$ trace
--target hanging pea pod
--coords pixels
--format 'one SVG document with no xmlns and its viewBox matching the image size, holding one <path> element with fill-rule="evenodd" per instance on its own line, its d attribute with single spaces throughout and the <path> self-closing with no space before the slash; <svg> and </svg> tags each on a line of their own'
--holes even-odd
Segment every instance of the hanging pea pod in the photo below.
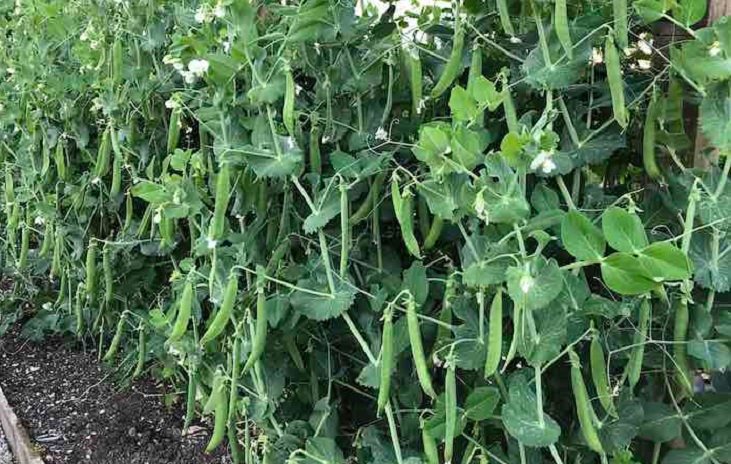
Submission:
<svg viewBox="0 0 731 464">
<path fill-rule="evenodd" d="M 19 271 L 25 270 L 28 264 L 28 258 L 30 242 L 30 235 L 31 227 L 30 229 L 29 219 L 26 219 L 21 231 L 21 246 L 17 265 Z"/>
<path fill-rule="evenodd" d="M 380 364 L 380 376 L 377 403 L 377 415 L 380 415 L 389 401 L 391 381 L 391 374 L 393 369 L 394 361 L 393 330 L 393 312 L 390 305 L 384 310 L 383 323 L 383 327 Z"/>
<path fill-rule="evenodd" d="M 414 364 L 417 374 L 418 379 L 424 392 L 432 398 L 436 398 L 436 393 L 433 387 L 424 351 L 420 327 L 416 309 L 416 302 L 410 294 L 406 302 L 406 312 L 409 338 Z"/>
<path fill-rule="evenodd" d="M 60 180 L 66 181 L 67 179 L 68 173 L 63 142 L 59 139 L 56 145 L 54 153 L 54 163 L 55 161 L 57 175 Z"/>
<path fill-rule="evenodd" d="M 176 104 L 171 113 L 168 128 L 166 147 L 166 153 L 171 154 L 177 147 L 179 143 L 182 123 L 181 120 L 182 112 L 182 108 Z"/>
<path fill-rule="evenodd" d="M 502 321 L 503 315 L 502 288 L 499 288 L 493 299 L 490 310 L 489 321 L 489 329 L 487 347 L 487 353 L 484 370 L 484 376 L 486 379 L 495 374 L 498 368 L 502 353 L 502 338 L 503 334 Z"/>
<path fill-rule="evenodd" d="M 109 195 L 111 199 L 115 199 L 120 194 L 122 179 L 122 169 L 123 155 L 120 148 L 117 133 L 110 125 L 110 139 L 113 153 L 112 168 L 112 178 Z"/>
<path fill-rule="evenodd" d="M 482 51 L 479 43 L 475 42 L 472 51 L 471 61 L 468 73 L 467 91 L 470 95 L 474 95 L 475 87 L 478 81 L 478 78 L 482 76 L 483 61 L 482 58 Z"/>
<path fill-rule="evenodd" d="M 417 118 L 422 113 L 423 95 L 423 73 L 421 60 L 419 54 L 418 49 L 414 47 L 403 47 L 402 52 L 404 65 L 407 71 L 412 105 L 411 114 L 413 118 Z"/>
<path fill-rule="evenodd" d="M 98 148 L 97 157 L 95 168 L 95 176 L 98 178 L 103 178 L 108 173 L 110 168 L 111 154 L 112 149 L 111 144 L 111 134 L 110 136 L 111 126 L 107 126 L 104 131 Z"/>
<path fill-rule="evenodd" d="M 321 174 L 322 170 L 320 147 L 320 130 L 318 124 L 319 113 L 313 112 L 310 117 L 311 125 L 309 143 L 309 156 L 310 172 L 314 173 Z"/>
<path fill-rule="evenodd" d="M 113 281 L 111 247 L 109 243 L 105 243 L 102 253 L 102 260 L 104 279 L 105 285 L 104 302 L 107 306 L 112 302 L 113 292 Z"/>
<path fill-rule="evenodd" d="M 456 369 L 456 357 L 451 351 L 446 360 L 447 372 L 445 379 L 445 418 L 444 455 L 443 455 L 445 463 L 451 463 L 454 453 L 454 436 L 456 432 L 457 422 Z"/>
<path fill-rule="evenodd" d="M 103 359 L 103 361 L 107 362 L 114 358 L 118 350 L 127 316 L 127 311 L 124 311 L 121 316 L 118 322 L 116 330 L 111 343 Z"/>
<path fill-rule="evenodd" d="M 257 311 L 255 332 L 253 335 L 252 348 L 242 373 L 246 373 L 251 368 L 252 368 L 262 355 L 266 346 L 268 326 L 267 309 L 265 291 L 265 269 L 261 266 L 257 266 L 257 281 L 256 285 L 257 299 Z"/>
<path fill-rule="evenodd" d="M 39 257 L 46 257 L 51 252 L 55 238 L 53 221 L 47 219 L 42 243 L 39 252 Z"/>
<path fill-rule="evenodd" d="M 188 278 L 185 284 L 180 300 L 177 317 L 170 335 L 167 342 L 173 342 L 179 340 L 186 333 L 191 317 L 194 294 L 194 286 L 191 278 Z"/>
<path fill-rule="evenodd" d="M 209 240 L 219 240 L 223 237 L 225 226 L 225 221 L 226 211 L 228 207 L 230 193 L 231 189 L 230 174 L 230 168 L 228 164 L 222 164 L 216 180 L 216 187 L 214 211 L 208 235 Z"/>
<path fill-rule="evenodd" d="M 594 423 L 595 414 L 592 408 L 591 404 L 582 375 L 580 361 L 578 355 L 570 348 L 569 353 L 571 365 L 571 382 L 580 426 L 582 434 L 589 448 L 598 453 L 603 453 L 603 448 Z"/>
<path fill-rule="evenodd" d="M 649 324 L 651 317 L 651 305 L 649 299 L 643 299 L 640 306 L 638 328 L 635 333 L 633 343 L 634 347 L 631 353 L 630 358 L 626 367 L 627 377 L 631 389 L 638 383 L 640 377 L 642 365 L 644 358 L 644 353 Z"/>
<path fill-rule="evenodd" d="M 687 352 L 687 335 L 689 320 L 688 302 L 685 296 L 674 299 L 673 305 L 674 311 L 673 352 L 674 364 L 676 373 L 675 378 L 684 395 L 692 395 L 693 391 L 692 372 L 688 361 Z"/>
<path fill-rule="evenodd" d="M 431 92 L 431 97 L 435 99 L 442 95 L 451 85 L 458 76 L 461 70 L 462 55 L 464 43 L 464 33 L 459 12 L 455 13 L 455 28 L 450 56 L 439 79 L 435 85 Z"/>
<path fill-rule="evenodd" d="M 139 328 L 138 335 L 138 356 L 136 366 L 131 378 L 135 379 L 141 375 L 144 369 L 145 362 L 146 356 L 146 335 L 145 326 L 143 325 Z"/>
<path fill-rule="evenodd" d="M 199 344 L 204 345 L 210 341 L 215 340 L 223 331 L 226 327 L 233 311 L 234 306 L 238 290 L 238 276 L 232 271 L 229 276 L 224 295 L 223 301 L 217 314 L 209 325 L 207 330 L 201 339 Z"/>
<path fill-rule="evenodd" d="M 214 407 L 214 428 L 209 442 L 205 450 L 207 454 L 211 452 L 220 445 L 224 438 L 226 433 L 228 416 L 228 400 L 225 389 L 225 382 L 223 379 L 219 384 L 214 386 L 214 389 L 211 393 L 211 397 Z M 220 375 L 223 376 L 222 372 Z"/>
<path fill-rule="evenodd" d="M 289 63 L 286 63 L 284 67 L 285 77 L 285 91 L 283 108 L 282 112 L 284 125 L 291 137 L 294 137 L 295 133 L 295 116 L 294 112 L 295 96 L 295 84 L 291 67 Z"/>
<path fill-rule="evenodd" d="M 96 279 L 97 263 L 96 259 L 97 249 L 97 244 L 95 240 L 91 239 L 88 246 L 85 263 L 85 286 L 87 299 L 91 302 L 94 301 L 96 294 Z"/>
<path fill-rule="evenodd" d="M 63 237 L 61 228 L 56 228 L 54 236 L 53 254 L 51 262 L 51 267 L 49 273 L 49 277 L 52 281 L 55 276 L 57 276 L 61 269 L 61 258 L 63 250 Z"/>
<path fill-rule="evenodd" d="M 112 46 L 112 50 L 111 54 L 112 58 L 111 63 L 111 73 L 112 81 L 116 86 L 120 83 L 122 79 L 123 59 L 123 47 L 121 39 L 117 38 L 114 42 Z"/>
<path fill-rule="evenodd" d="M 657 163 L 656 158 L 656 128 L 658 113 L 658 104 L 653 95 L 647 107 L 643 129 L 643 164 L 645 171 L 650 178 L 654 180 L 659 180 L 663 177 L 662 172 Z"/>
<path fill-rule="evenodd" d="M 595 334 L 591 341 L 590 350 L 590 365 L 593 383 L 601 404 L 606 412 L 612 416 L 617 417 L 617 415 L 612 398 L 612 394 L 607 371 L 607 367 L 603 348 L 597 334 Z"/>
<path fill-rule="evenodd" d="M 496 4 L 501 25 L 505 34 L 511 37 L 515 37 L 515 32 L 511 22 L 510 13 L 508 7 L 507 0 L 496 0 Z"/>
<path fill-rule="evenodd" d="M 397 219 L 399 223 L 403 239 L 410 253 L 420 259 L 420 253 L 419 246 L 413 231 L 413 193 L 407 188 L 402 196 L 400 190 L 398 176 L 393 175 L 391 185 L 391 193 L 394 210 Z"/>
<path fill-rule="evenodd" d="M 426 464 L 439 464 L 439 460 L 438 449 L 436 441 L 427 428 L 424 420 L 420 418 L 420 424 L 422 439 L 422 444 L 424 455 L 426 459 Z"/>
<path fill-rule="evenodd" d="M 128 191 L 125 196 L 125 219 L 122 228 L 121 232 L 126 232 L 129 228 L 131 224 L 133 216 L 133 204 L 131 192 Z"/>
<path fill-rule="evenodd" d="M 76 334 L 78 339 L 81 339 L 84 331 L 83 303 L 85 288 L 84 283 L 79 283 L 76 290 L 75 299 L 74 309 L 76 321 Z"/>
<path fill-rule="evenodd" d="M 613 0 L 613 17 L 614 21 L 613 26 L 617 44 L 620 50 L 625 50 L 629 44 L 628 33 L 629 35 L 628 26 L 628 11 L 627 0 Z"/>
<path fill-rule="evenodd" d="M 568 17 L 566 0 L 556 0 L 555 3 L 554 15 L 553 17 L 556 34 L 569 60 L 573 59 L 573 43 L 571 38 Z"/>
<path fill-rule="evenodd" d="M 607 35 L 605 42 L 604 53 L 607 75 L 611 96 L 614 119 L 622 128 L 626 128 L 629 122 L 629 118 L 625 104 L 624 91 L 624 83 L 622 77 L 620 58 L 615 45 L 612 35 Z"/>
<path fill-rule="evenodd" d="M 195 411 L 195 407 L 197 391 L 197 375 L 194 366 L 190 366 L 188 370 L 188 383 L 186 401 L 186 412 L 184 420 L 183 431 L 186 432 L 192 422 Z"/>
</svg>

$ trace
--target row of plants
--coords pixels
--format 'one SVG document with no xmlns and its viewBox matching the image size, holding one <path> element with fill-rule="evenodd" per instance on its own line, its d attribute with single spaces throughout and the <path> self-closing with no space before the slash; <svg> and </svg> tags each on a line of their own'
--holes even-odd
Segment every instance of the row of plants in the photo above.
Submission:
<svg viewBox="0 0 731 464">
<path fill-rule="evenodd" d="M 123 380 L 149 374 L 176 385 L 172 400 L 185 404 L 185 427 L 202 418 L 211 424 L 210 451 L 226 443 L 235 463 L 367 463 L 731 463 L 731 321 L 727 301 L 731 280 L 730 93 L 731 27 L 727 17 L 701 28 L 705 1 L 488 0 L 412 5 L 341 1 L 18 0 L 0 3 L 0 156 L 4 172 L 2 264 L 4 288 L 0 333 L 22 320 L 24 334 L 34 339 L 58 333 L 92 344 Z M 710 168 L 693 168 L 694 137 L 687 128 L 687 108 L 697 108 Z M 652 34 L 659 22 L 673 25 L 676 36 L 669 42 Z"/>
</svg>

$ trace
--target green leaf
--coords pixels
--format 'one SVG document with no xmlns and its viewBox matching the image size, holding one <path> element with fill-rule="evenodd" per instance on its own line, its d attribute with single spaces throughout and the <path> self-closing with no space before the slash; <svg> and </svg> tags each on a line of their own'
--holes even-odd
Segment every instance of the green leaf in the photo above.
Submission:
<svg viewBox="0 0 731 464">
<path fill-rule="evenodd" d="M 310 319 L 321 321 L 337 317 L 349 309 L 353 302 L 355 297 L 355 293 L 351 286 L 337 280 L 335 284 L 336 290 L 334 295 L 330 296 L 328 295 L 322 296 L 298 290 L 293 293 L 290 299 L 291 307 Z M 297 286 L 304 289 L 314 290 L 327 294 L 330 292 L 327 287 L 310 279 L 304 279 L 297 282 Z"/>
<path fill-rule="evenodd" d="M 487 107 L 490 112 L 494 111 L 502 104 L 504 97 L 503 92 L 498 92 L 495 86 L 495 84 L 480 74 L 476 80 L 471 91 L 472 93 L 472 97 L 480 107 Z"/>
<path fill-rule="evenodd" d="M 643 421 L 644 415 L 642 404 L 638 399 L 629 397 L 629 395 L 622 395 L 617 405 L 617 418 L 609 418 L 599 430 L 600 438 L 605 451 L 610 452 L 626 449 L 639 432 L 639 428 Z"/>
<path fill-rule="evenodd" d="M 690 261 L 680 249 L 667 242 L 657 242 L 650 245 L 641 251 L 638 257 L 643 266 L 656 281 L 665 280 L 681 280 L 689 278 L 692 274 Z"/>
<path fill-rule="evenodd" d="M 731 423 L 731 394 L 727 393 L 703 393 L 705 394 L 695 396 L 692 402 L 688 402 L 684 407 L 684 411 L 692 427 L 711 431 L 718 430 L 726 426 Z"/>
<path fill-rule="evenodd" d="M 626 136 L 618 129 L 610 128 L 599 135 L 582 144 L 580 147 L 573 146 L 560 152 L 568 156 L 574 168 L 583 166 L 603 163 L 619 150 L 626 147 Z"/>
<path fill-rule="evenodd" d="M 410 291 L 413 296 L 415 301 L 419 306 L 425 304 L 429 291 L 429 283 L 427 277 L 426 269 L 421 261 L 414 261 L 408 269 L 404 271 L 403 275 L 404 287 Z"/>
<path fill-rule="evenodd" d="M 710 86 L 708 87 L 706 96 L 702 100 L 700 108 L 700 124 L 703 132 L 714 147 L 723 152 L 731 151 L 731 90 L 726 82 Z"/>
<path fill-rule="evenodd" d="M 152 204 L 161 204 L 172 201 L 172 195 L 168 192 L 163 185 L 146 180 L 142 180 L 131 188 L 131 194 Z"/>
<path fill-rule="evenodd" d="M 677 0 L 672 10 L 672 15 L 674 18 L 687 26 L 690 26 L 700 21 L 706 15 L 708 2 L 705 0 Z"/>
<path fill-rule="evenodd" d="M 454 171 L 454 167 L 447 162 L 445 156 L 451 152 L 451 129 L 446 123 L 437 122 L 422 125 L 419 130 L 419 138 L 417 144 L 412 150 L 417 159 L 427 164 L 433 173 L 440 174 L 445 174 Z"/>
<path fill-rule="evenodd" d="M 657 287 L 658 283 L 653 280 L 649 272 L 642 264 L 639 259 L 627 253 L 618 252 L 611 255 L 604 260 L 601 264 L 601 270 L 602 276 L 607 286 L 612 290 L 618 293 L 626 295 L 636 295 L 648 292 Z"/>
<path fill-rule="evenodd" d="M 723 238 L 719 240 L 718 245 L 714 245 L 714 241 L 711 232 L 705 231 L 695 231 L 693 235 L 691 242 L 690 256 L 694 265 L 694 280 L 702 287 L 715 290 L 718 292 L 725 292 L 731 289 L 731 252 L 727 252 L 731 244 L 727 239 Z"/>
<path fill-rule="evenodd" d="M 691 340 L 687 346 L 688 354 L 693 357 L 702 361 L 705 368 L 709 370 L 720 370 L 725 369 L 731 365 L 731 349 L 724 343 L 719 341 L 695 340 Z"/>
<path fill-rule="evenodd" d="M 493 416 L 493 413 L 500 399 L 500 394 L 497 388 L 491 387 L 478 387 L 472 390 L 465 401 L 464 408 L 465 410 L 464 415 L 468 418 L 474 421 L 480 421 L 485 420 Z"/>
<path fill-rule="evenodd" d="M 540 366 L 557 356 L 561 351 L 566 342 L 567 334 L 567 320 L 565 308 L 555 300 L 552 304 L 538 311 L 526 311 L 523 315 L 523 321 L 520 326 L 522 334 L 518 342 L 518 351 L 531 366 Z M 533 324 L 535 328 L 536 337 L 534 338 L 526 326 L 528 318 L 533 318 Z"/>
<path fill-rule="evenodd" d="M 682 423 L 680 418 L 672 407 L 666 404 L 657 402 L 647 402 L 643 404 L 644 413 L 644 420 L 640 428 L 639 436 L 644 439 L 659 443 L 663 443 L 680 436 Z"/>
<path fill-rule="evenodd" d="M 552 189 L 542 182 L 535 187 L 531 195 L 530 203 L 539 212 L 553 211 L 560 208 L 560 203 L 558 194 Z"/>
<path fill-rule="evenodd" d="M 543 412 L 543 425 L 539 420 L 537 412 L 537 400 L 535 392 L 528 384 L 525 378 L 521 375 L 511 376 L 508 401 L 502 407 L 502 413 L 503 424 L 510 435 L 524 445 L 532 447 L 544 447 L 555 444 L 561 434 L 561 427 L 548 415 Z"/>
<path fill-rule="evenodd" d="M 463 284 L 473 287 L 485 287 L 503 282 L 505 279 L 506 271 L 512 262 L 509 258 L 505 258 L 489 262 L 483 261 L 473 263 L 464 269 L 463 280 Z"/>
<path fill-rule="evenodd" d="M 711 464 L 712 462 L 710 456 L 706 454 L 703 450 L 694 447 L 687 449 L 672 449 L 664 456 L 661 464 Z"/>
<path fill-rule="evenodd" d="M 315 205 L 317 210 L 310 213 L 305 219 L 303 223 L 303 229 L 306 234 L 311 234 L 323 228 L 334 218 L 340 214 L 340 206 L 339 189 L 332 187 L 327 190 L 327 194 L 319 201 Z"/>
<path fill-rule="evenodd" d="M 563 287 L 563 279 L 555 259 L 547 260 L 541 256 L 527 266 L 514 266 L 509 268 L 506 273 L 508 290 L 509 295 L 517 304 L 521 304 L 526 310 L 533 310 L 542 308 L 550 304 L 559 294 Z"/>
<path fill-rule="evenodd" d="M 631 213 L 619 207 L 613 207 L 606 210 L 602 217 L 602 229 L 607 241 L 611 247 L 618 251 L 631 253 L 635 253 L 646 247 L 648 243 L 647 237 L 641 219 L 635 213 Z"/>
<path fill-rule="evenodd" d="M 345 460 L 342 451 L 337 444 L 332 438 L 318 437 L 308 439 L 305 448 L 307 455 L 303 462 L 307 464 L 345 464 Z"/>
<path fill-rule="evenodd" d="M 604 255 L 606 244 L 605 240 L 600 230 L 595 226 L 591 222 L 586 216 L 579 212 L 574 210 L 566 214 L 563 219 L 561 225 L 561 239 L 565 248 L 568 252 L 579 260 L 592 261 L 599 261 Z"/>
<path fill-rule="evenodd" d="M 453 118 L 458 121 L 467 122 L 476 118 L 479 113 L 476 102 L 463 87 L 459 86 L 452 87 L 449 103 Z"/>
<path fill-rule="evenodd" d="M 226 152 L 224 159 L 250 166 L 258 177 L 269 178 L 278 178 L 287 177 L 300 171 L 303 163 L 303 152 L 291 138 L 284 138 L 287 140 L 283 145 L 280 137 L 280 146 L 283 150 L 278 156 L 272 148 L 258 148 L 251 145 L 245 145 L 240 150 Z"/>
<path fill-rule="evenodd" d="M 458 126 L 453 132 L 451 143 L 452 152 L 454 159 L 468 170 L 472 170 L 478 165 L 482 158 L 482 153 L 485 147 L 484 142 L 478 133 L 463 126 Z"/>
<path fill-rule="evenodd" d="M 663 0 L 638 0 L 633 3 L 633 6 L 641 17 L 645 23 L 651 23 L 659 20 L 667 9 L 667 2 Z"/>
</svg>

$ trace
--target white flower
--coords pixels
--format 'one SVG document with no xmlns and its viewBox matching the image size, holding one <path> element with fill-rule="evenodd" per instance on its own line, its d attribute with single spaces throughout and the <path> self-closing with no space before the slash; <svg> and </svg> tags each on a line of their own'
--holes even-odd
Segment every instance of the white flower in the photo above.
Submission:
<svg viewBox="0 0 731 464">
<path fill-rule="evenodd" d="M 388 140 L 388 134 L 384 128 L 383 127 L 379 127 L 376 132 L 375 135 L 375 139 L 378 140 L 382 140 L 384 141 Z"/>
<path fill-rule="evenodd" d="M 182 62 L 175 62 L 177 63 L 173 63 L 173 68 L 178 71 L 180 72 L 180 71 L 184 70 L 184 66 Z"/>
<path fill-rule="evenodd" d="M 217 244 L 217 241 L 213 239 L 209 238 L 206 239 L 207 247 L 209 249 L 215 249 Z"/>
<path fill-rule="evenodd" d="M 152 220 L 154 224 L 158 224 L 160 223 L 162 218 L 161 213 L 158 209 L 153 216 Z"/>
<path fill-rule="evenodd" d="M 224 41 L 222 45 L 225 53 L 229 53 L 231 49 L 231 42 L 229 41 Z"/>
<path fill-rule="evenodd" d="M 165 107 L 169 109 L 173 109 L 178 107 L 178 103 L 174 100 L 173 99 L 169 99 L 165 101 Z"/>
<path fill-rule="evenodd" d="M 591 61 L 593 64 L 599 64 L 603 62 L 603 54 L 601 50 L 597 48 L 593 48 L 592 50 L 592 54 Z"/>
<path fill-rule="evenodd" d="M 534 284 L 534 279 L 529 275 L 525 275 L 521 277 L 519 284 L 521 291 L 525 294 L 527 294 L 533 286 Z"/>
<path fill-rule="evenodd" d="M 44 224 L 45 222 L 44 218 L 41 216 L 36 216 L 34 219 L 34 224 L 39 226 Z"/>
<path fill-rule="evenodd" d="M 209 68 L 209 63 L 207 60 L 199 59 L 192 59 L 188 64 L 188 69 L 193 75 L 197 76 L 201 76 L 207 73 Z"/>
<path fill-rule="evenodd" d="M 642 39 L 637 42 L 637 46 L 640 51 L 644 54 L 647 55 L 651 55 L 653 51 L 651 44 L 652 44 L 652 40 L 648 41 Z"/>
<path fill-rule="evenodd" d="M 6 72 L 11 75 L 16 73 L 16 69 L 12 67 L 10 67 L 6 69 Z"/>
<path fill-rule="evenodd" d="M 226 10 L 224 6 L 219 3 L 219 5 L 218 3 L 214 9 L 213 14 L 213 15 L 218 18 L 222 18 L 226 15 Z"/>
<path fill-rule="evenodd" d="M 509 40 L 510 42 L 514 44 L 518 44 L 522 43 L 522 41 L 519 37 L 515 36 L 511 36 Z"/>
<path fill-rule="evenodd" d="M 299 95 L 303 89 L 300 85 L 295 83 L 295 95 Z"/>
<path fill-rule="evenodd" d="M 86 31 L 85 31 L 80 35 L 79 39 L 83 42 L 87 40 L 88 40 L 88 35 Z"/>
<path fill-rule="evenodd" d="M 198 8 L 195 14 L 194 18 L 196 22 L 201 23 L 207 22 L 209 20 L 209 16 L 208 9 L 207 5 L 202 5 L 202 6 Z"/>
<path fill-rule="evenodd" d="M 530 169 L 534 171 L 540 168 L 544 174 L 548 174 L 552 172 L 557 167 L 555 163 L 552 159 L 553 151 L 541 150 L 538 154 L 533 160 L 530 165 Z"/>
<path fill-rule="evenodd" d="M 191 84 L 195 82 L 196 78 L 196 76 L 191 72 L 186 71 L 182 71 L 181 74 L 184 79 L 185 83 Z"/>
<path fill-rule="evenodd" d="M 650 60 L 640 59 L 637 62 L 638 65 L 640 69 L 647 70 L 651 68 L 651 62 Z"/>
<path fill-rule="evenodd" d="M 719 41 L 715 41 L 708 50 L 709 56 L 714 57 L 720 54 L 722 50 Z"/>
</svg>

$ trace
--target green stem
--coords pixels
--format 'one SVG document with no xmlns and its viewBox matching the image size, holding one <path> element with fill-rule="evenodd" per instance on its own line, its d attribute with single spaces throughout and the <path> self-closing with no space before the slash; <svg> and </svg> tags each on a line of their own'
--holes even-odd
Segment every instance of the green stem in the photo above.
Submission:
<svg viewBox="0 0 731 464">
<path fill-rule="evenodd" d="M 342 317 L 348 326 L 350 331 L 354 336 L 359 344 L 361 348 L 368 358 L 371 364 L 376 365 L 378 362 L 376 358 L 373 353 L 352 319 L 347 312 L 342 314 Z"/>
<path fill-rule="evenodd" d="M 329 289 L 333 299 L 336 293 L 334 279 L 330 260 L 329 251 L 326 238 L 324 233 L 321 228 L 318 232 L 319 242 L 323 264 L 325 267 L 326 273 Z"/>
<path fill-rule="evenodd" d="M 577 210 L 576 206 L 564 182 L 563 177 L 560 175 L 556 177 L 557 184 L 562 195 L 570 210 Z"/>
<path fill-rule="evenodd" d="M 659 463 L 660 453 L 662 447 L 662 443 L 658 442 L 654 444 L 652 458 L 651 464 L 657 464 Z"/>
<path fill-rule="evenodd" d="M 545 426 L 545 420 L 543 412 L 542 382 L 542 375 L 540 366 L 535 366 L 534 368 L 536 393 L 536 397 L 537 401 L 536 410 L 540 428 L 543 429 Z"/>
<path fill-rule="evenodd" d="M 347 190 L 347 186 L 344 179 L 341 178 L 340 188 L 341 224 L 341 247 L 340 266 L 339 270 L 341 279 L 345 279 L 348 262 L 348 256 L 350 248 L 350 227 L 348 217 L 349 219 L 349 204 Z"/>
<path fill-rule="evenodd" d="M 555 444 L 553 444 L 549 446 L 549 450 L 556 464 L 563 464 L 563 461 L 557 448 Z"/>
<path fill-rule="evenodd" d="M 485 308 L 485 294 L 483 289 L 480 289 L 477 294 L 478 305 L 479 309 L 479 344 L 485 344 L 484 335 L 484 330 Z"/>
<path fill-rule="evenodd" d="M 731 153 L 726 155 L 723 170 L 715 191 L 713 196 L 714 200 L 717 200 L 723 192 L 725 188 L 731 168 Z"/>
<path fill-rule="evenodd" d="M 696 180 L 691 188 L 688 199 L 688 204 L 685 217 L 682 237 L 681 248 L 682 252 L 687 255 L 690 247 L 693 229 L 694 220 L 696 208 L 696 202 L 700 196 L 700 192 L 698 186 L 698 180 Z"/>
<path fill-rule="evenodd" d="M 402 456 L 396 424 L 394 419 L 393 412 L 391 407 L 391 403 L 390 401 L 386 403 L 384 409 L 386 414 L 389 427 L 389 431 L 392 443 L 396 457 L 397 464 L 403 464 Z"/>
<path fill-rule="evenodd" d="M 581 148 L 581 142 L 578 136 L 578 134 L 572 121 L 564 100 L 563 96 L 559 96 L 558 100 L 559 106 L 563 119 L 568 131 L 573 144 L 577 148 Z"/>
</svg>

